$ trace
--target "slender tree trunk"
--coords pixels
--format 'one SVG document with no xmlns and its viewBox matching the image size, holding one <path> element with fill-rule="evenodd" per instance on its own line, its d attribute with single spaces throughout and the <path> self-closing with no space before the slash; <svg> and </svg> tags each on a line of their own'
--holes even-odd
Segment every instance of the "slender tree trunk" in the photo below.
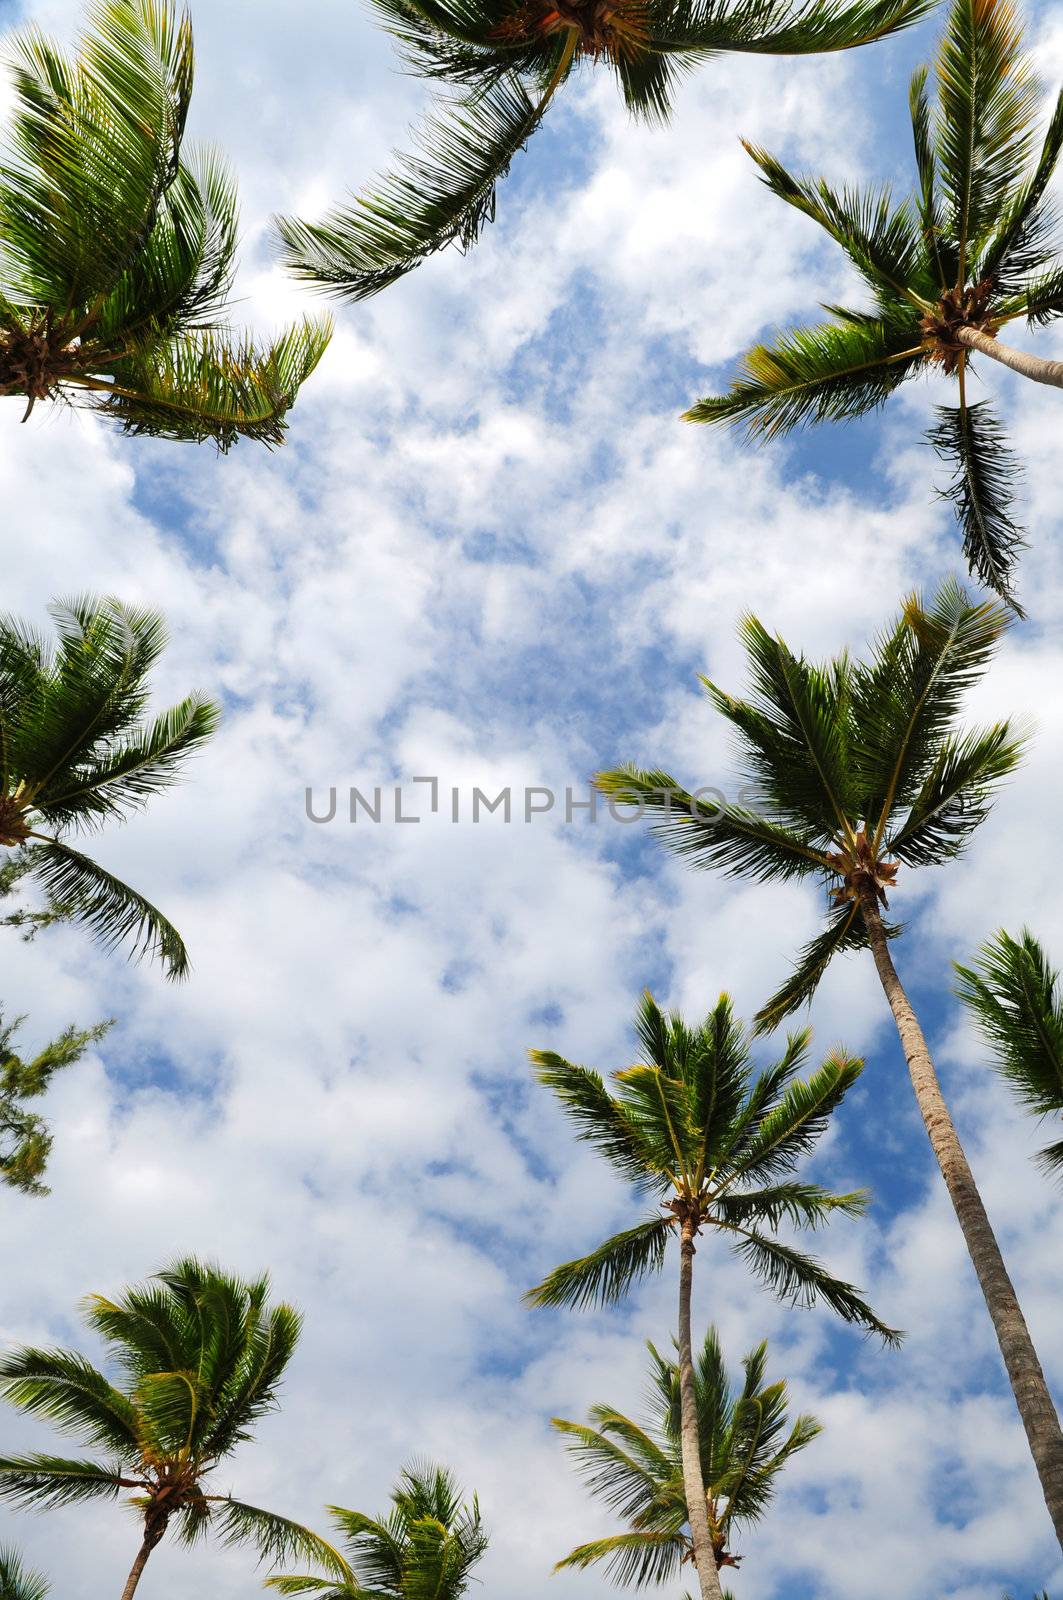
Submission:
<svg viewBox="0 0 1063 1600">
<path fill-rule="evenodd" d="M 143 1539 L 122 1593 L 121 1600 L 132 1600 L 150 1555 L 163 1536 L 166 1530 L 166 1520 L 159 1523 L 149 1520 L 146 1524 Z"/>
<path fill-rule="evenodd" d="M 691 1333 L 691 1295 L 694 1248 L 692 1223 L 683 1221 L 681 1238 L 678 1345 L 681 1412 L 681 1445 L 685 1495 L 691 1532 L 695 1565 L 697 1570 L 702 1600 L 724 1600 L 713 1550 L 707 1515 L 706 1496 L 701 1466 L 700 1441 L 694 1382 Z"/>
<path fill-rule="evenodd" d="M 1003 343 L 980 330 L 969 327 L 958 327 L 955 333 L 957 340 L 971 350 L 976 351 L 993 359 L 1030 380 L 1052 386 L 1063 388 L 1063 362 L 1038 356 Z"/>
<path fill-rule="evenodd" d="M 980 1195 L 944 1099 L 924 1035 L 893 964 L 877 904 L 868 896 L 861 900 L 863 916 L 878 973 L 894 1017 L 922 1118 L 957 1216 L 993 1325 L 1057 1537 L 1063 1549 L 1063 1432 L 1030 1334 Z"/>
</svg>

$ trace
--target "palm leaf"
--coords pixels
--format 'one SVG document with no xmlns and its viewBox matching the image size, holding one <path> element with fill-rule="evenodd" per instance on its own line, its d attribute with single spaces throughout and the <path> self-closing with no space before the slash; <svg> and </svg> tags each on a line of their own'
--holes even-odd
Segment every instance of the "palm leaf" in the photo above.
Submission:
<svg viewBox="0 0 1063 1600">
<path fill-rule="evenodd" d="M 276 218 L 275 224 L 283 245 L 282 260 L 295 276 L 355 302 L 379 292 L 452 242 L 467 250 L 495 215 L 496 187 L 536 127 L 545 107 L 545 100 L 533 101 L 518 78 L 508 77 L 476 95 L 448 102 L 421 129 L 418 154 L 401 157 L 397 170 L 383 179 L 378 188 L 329 213 L 322 222 L 310 224 L 294 218 Z"/>
<path fill-rule="evenodd" d="M 1051 966 L 1043 948 L 1029 929 L 1023 929 L 1017 941 L 1002 930 L 984 945 L 970 968 L 956 964 L 957 993 L 992 1049 L 996 1069 L 1011 1087 L 1022 1104 L 1036 1116 L 1063 1116 L 1063 995 L 1058 972 Z M 1063 1174 L 1063 1143 L 1053 1143 L 1041 1151 L 1039 1159 L 1046 1168 Z"/>
<path fill-rule="evenodd" d="M 609 1239 L 588 1255 L 557 1267 L 537 1286 L 524 1296 L 527 1303 L 538 1306 L 567 1306 L 579 1309 L 587 1306 L 616 1304 L 636 1283 L 662 1268 L 671 1229 L 671 1218 L 654 1217 Z"/>
<path fill-rule="evenodd" d="M 886 1344 L 897 1345 L 903 1335 L 882 1322 L 851 1285 L 833 1277 L 819 1261 L 756 1230 L 729 1225 L 736 1236 L 734 1249 L 742 1256 L 753 1271 L 777 1297 L 789 1303 L 809 1307 L 822 1300 L 846 1322 L 859 1325 L 881 1337 Z"/>
<path fill-rule="evenodd" d="M 70 907 L 73 915 L 91 930 L 107 950 L 125 942 L 131 945 L 131 959 L 138 960 L 145 956 L 161 960 L 170 979 L 177 980 L 187 976 L 190 966 L 185 944 L 171 923 L 148 900 L 89 858 L 54 839 L 33 844 L 30 869 L 53 901 Z"/>
<path fill-rule="evenodd" d="M 1017 456 L 1005 443 L 1003 428 L 985 401 L 972 405 L 936 408 L 938 423 L 926 436 L 938 455 L 953 468 L 953 481 L 939 494 L 953 504 L 964 538 L 964 553 L 969 566 L 983 584 L 996 592 L 1021 616 L 1011 588 L 1011 576 L 1017 557 L 1026 544 L 1021 527 L 1013 520 L 1011 509 L 1017 483 L 1021 480 L 1022 468 Z"/>
</svg>

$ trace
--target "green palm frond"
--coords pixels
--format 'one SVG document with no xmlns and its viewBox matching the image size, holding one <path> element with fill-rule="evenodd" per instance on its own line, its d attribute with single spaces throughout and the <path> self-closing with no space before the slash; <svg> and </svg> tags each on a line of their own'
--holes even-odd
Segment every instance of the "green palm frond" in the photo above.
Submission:
<svg viewBox="0 0 1063 1600">
<path fill-rule="evenodd" d="M 374 295 L 453 242 L 465 251 L 473 245 L 485 225 L 494 220 L 497 185 L 534 131 L 545 109 L 545 100 L 533 100 L 518 78 L 507 77 L 476 95 L 448 102 L 420 129 L 418 154 L 401 157 L 397 170 L 351 204 L 334 210 L 317 224 L 293 218 L 276 218 L 284 264 L 295 276 L 355 301 Z"/>
<path fill-rule="evenodd" d="M 865 1190 L 843 1195 L 834 1194 L 818 1185 L 786 1182 L 758 1190 L 744 1190 L 738 1193 L 722 1195 L 719 1202 L 720 1215 L 726 1222 L 741 1224 L 752 1218 L 761 1219 L 768 1227 L 777 1228 L 786 1220 L 798 1227 L 815 1228 L 827 1224 L 835 1213 L 851 1216 L 864 1216 L 870 1203 L 870 1193 Z"/>
<path fill-rule="evenodd" d="M 876 408 L 926 360 L 915 318 L 869 316 L 780 333 L 771 345 L 759 344 L 743 355 L 738 377 L 725 395 L 700 399 L 684 415 L 687 421 L 743 424 L 748 437 L 774 438 L 804 424 L 858 417 Z"/>
<path fill-rule="evenodd" d="M 20 1507 L 42 1510 L 55 1509 L 99 1498 L 116 1499 L 124 1484 L 120 1466 L 37 1453 L 20 1457 L 0 1456 L 0 1496 Z"/>
<path fill-rule="evenodd" d="M 250 340 L 234 341 L 230 335 L 210 330 L 191 331 L 163 342 L 153 341 L 132 350 L 127 357 L 111 366 L 115 382 L 94 386 L 92 405 L 120 424 L 124 433 L 198 442 L 211 439 L 223 453 L 241 438 L 251 438 L 272 446 L 283 443 L 287 417 L 300 388 L 318 364 L 331 338 L 332 324 L 328 319 L 306 319 L 280 336 L 273 344 L 261 350 Z"/>
<path fill-rule="evenodd" d="M 525 1299 L 530 1305 L 582 1308 L 594 1305 L 611 1305 L 620 1301 L 634 1285 L 662 1268 L 670 1232 L 670 1219 L 654 1217 L 609 1239 L 588 1255 L 558 1266 L 535 1288 L 527 1292 Z"/>
<path fill-rule="evenodd" d="M 1022 615 L 1011 589 L 1012 574 L 1019 554 L 1025 546 L 1024 531 L 1014 520 L 1011 509 L 1016 487 L 1023 473 L 1018 457 L 1006 444 L 1003 428 L 986 401 L 972 405 L 937 408 L 938 423 L 926 436 L 937 454 L 953 469 L 952 483 L 940 494 L 953 504 L 964 539 L 964 552 L 970 569 L 985 586 L 993 590 Z"/>
<path fill-rule="evenodd" d="M 865 948 L 867 943 L 866 931 L 856 903 L 849 903 L 831 915 L 826 928 L 800 950 L 791 976 L 759 1009 L 755 1018 L 756 1032 L 763 1033 L 773 1031 L 789 1015 L 802 1006 L 810 1003 L 832 959 L 843 952 Z"/>
<path fill-rule="evenodd" d="M 1032 151 L 1032 136 L 1037 107 L 1037 88 L 1020 55 L 1021 29 L 1012 6 L 1003 0 L 953 0 L 937 61 L 939 116 L 936 130 L 937 157 L 942 193 L 950 214 L 950 230 L 958 240 L 961 272 L 994 228 Z"/>
<path fill-rule="evenodd" d="M 190 969 L 188 953 L 180 934 L 158 909 L 142 895 L 93 860 L 52 838 L 34 844 L 30 852 L 32 874 L 53 901 L 70 907 L 75 918 L 89 930 L 106 951 L 124 943 L 130 947 L 130 958 L 135 961 L 146 957 L 160 961 L 171 981 L 186 977 Z"/>
<path fill-rule="evenodd" d="M 882 1338 L 886 1344 L 894 1346 L 900 1343 L 903 1334 L 884 1323 L 851 1285 L 833 1277 L 818 1260 L 753 1228 L 734 1226 L 737 1250 L 753 1271 L 777 1297 L 791 1304 L 808 1307 L 822 1301 L 846 1322 L 860 1326 Z"/>
<path fill-rule="evenodd" d="M 638 1187 L 655 1188 L 658 1184 L 648 1173 L 644 1136 L 625 1108 L 611 1096 L 599 1074 L 568 1062 L 555 1052 L 531 1050 L 529 1054 L 538 1081 L 555 1092 L 566 1115 L 577 1125 L 577 1138 L 590 1143 L 626 1178 Z"/>
<path fill-rule="evenodd" d="M 631 806 L 665 820 L 652 823 L 652 830 L 675 854 L 692 857 L 696 866 L 713 867 L 735 876 L 750 876 L 761 882 L 798 878 L 822 871 L 828 865 L 821 851 L 804 843 L 792 829 L 776 824 L 754 809 L 719 803 L 690 794 L 664 771 L 646 771 L 630 765 L 595 774 L 594 786 L 614 803 Z"/>
<path fill-rule="evenodd" d="M 124 1457 L 137 1447 L 137 1412 L 128 1399 L 85 1359 L 74 1352 L 21 1348 L 0 1358 L 0 1395 L 26 1413 L 49 1420 L 61 1430 L 90 1445 L 104 1445 Z"/>
<path fill-rule="evenodd" d="M 1063 1117 L 1063 993 L 1058 972 L 1052 967 L 1042 946 L 1026 927 L 1016 940 L 1002 929 L 982 947 L 970 968 L 956 964 L 957 992 L 993 1052 L 994 1065 L 1027 1110 L 1039 1117 Z M 1038 1159 L 1046 1169 L 1063 1175 L 1063 1140 L 1043 1148 Z"/>
<path fill-rule="evenodd" d="M 0 1547 L 0 1600 L 45 1600 L 50 1588 L 48 1581 L 41 1574 L 32 1572 L 24 1566 L 17 1552 L 12 1547 Z"/>
<path fill-rule="evenodd" d="M 889 834 L 889 850 L 901 861 L 910 866 L 935 865 L 963 854 L 974 832 L 990 813 L 995 788 L 1015 770 L 1023 753 L 1024 737 L 1008 722 L 943 741 L 937 758 L 898 830 Z"/>
</svg>

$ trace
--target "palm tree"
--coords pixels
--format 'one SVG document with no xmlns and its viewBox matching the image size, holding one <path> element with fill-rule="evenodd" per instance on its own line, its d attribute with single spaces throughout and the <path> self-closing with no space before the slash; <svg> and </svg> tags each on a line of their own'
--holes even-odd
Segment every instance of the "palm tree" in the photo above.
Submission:
<svg viewBox="0 0 1063 1600">
<path fill-rule="evenodd" d="M 990 809 L 992 794 L 1021 758 L 1022 739 L 1010 722 L 962 732 L 958 724 L 964 695 L 981 677 L 1006 627 L 1010 613 L 1000 604 L 974 604 L 950 581 L 927 607 L 915 596 L 862 662 L 845 653 L 820 666 L 794 654 L 751 616 L 741 625 L 753 686 L 752 698 L 741 701 L 703 679 L 710 701 L 735 729 L 752 800 L 746 805 L 719 804 L 690 794 L 666 774 L 627 767 L 600 774 L 595 782 L 613 800 L 662 815 L 655 828 L 664 843 L 696 865 L 761 882 L 813 878 L 830 893 L 827 927 L 801 953 L 796 972 L 757 1014 L 758 1031 L 769 1030 L 811 997 L 830 960 L 839 953 L 869 946 L 899 1033 L 919 1108 L 983 1292 L 1056 1531 L 1063 1547 L 1063 1433 L 1018 1301 L 938 1081 L 924 1035 L 893 964 L 888 942 L 901 931 L 882 919 L 887 897 L 901 869 L 937 865 L 959 857 Z"/>
<path fill-rule="evenodd" d="M 547 1051 L 532 1051 L 539 1081 L 554 1090 L 582 1140 L 591 1143 L 638 1194 L 656 1198 L 658 1211 L 597 1247 L 587 1256 L 556 1267 L 526 1298 L 536 1306 L 579 1306 L 616 1304 L 640 1279 L 663 1268 L 670 1236 L 679 1236 L 678 1352 L 683 1476 L 693 1551 L 703 1600 L 720 1600 L 721 1592 L 707 1515 L 691 1341 L 691 1300 L 695 1238 L 706 1233 L 729 1245 L 776 1295 L 793 1303 L 823 1301 L 844 1319 L 896 1342 L 898 1333 L 884 1325 L 852 1286 L 831 1276 L 820 1262 L 776 1236 L 783 1222 L 815 1229 L 837 1212 L 854 1217 L 867 1209 L 867 1192 L 840 1194 L 791 1177 L 800 1159 L 814 1149 L 836 1107 L 862 1071 L 862 1062 L 836 1052 L 805 1083 L 794 1077 L 808 1055 L 810 1030 L 791 1035 L 781 1059 L 754 1078 L 748 1039 L 725 994 L 702 1024 L 689 1028 L 678 1014 L 665 1015 L 647 993 L 635 1020 L 642 1055 L 639 1063 L 612 1074 L 618 1093 L 610 1093 L 599 1074 Z"/>
<path fill-rule="evenodd" d="M 582 66 L 602 64 L 611 70 L 631 116 L 649 122 L 666 122 L 680 77 L 718 53 L 804 54 L 846 49 L 867 43 L 915 22 L 934 0 L 722 0 L 373 0 L 386 28 L 397 40 L 407 64 L 418 75 L 448 84 L 453 92 L 423 125 L 415 154 L 400 157 L 397 169 L 316 224 L 289 217 L 276 219 L 285 262 L 294 274 L 353 302 L 376 293 L 449 244 L 468 250 L 495 212 L 497 186 L 546 113 L 555 94 Z"/>
<path fill-rule="evenodd" d="M 679 1367 L 649 1344 L 650 1362 L 647 1419 L 639 1424 L 609 1405 L 595 1405 L 590 1412 L 590 1426 L 553 1418 L 590 1490 L 630 1524 L 629 1531 L 580 1544 L 556 1566 L 582 1570 L 601 1563 L 616 1584 L 640 1586 L 670 1582 L 693 1557 L 683 1477 Z M 804 1413 L 789 1427 L 785 1380 L 765 1385 L 767 1342 L 759 1343 L 743 1360 L 744 1383 L 735 1393 L 726 1372 L 716 1330 L 710 1327 L 694 1367 L 693 1382 L 709 1533 L 717 1569 L 739 1565 L 742 1559 L 729 1548 L 734 1529 L 759 1521 L 773 1498 L 778 1474 L 791 1456 L 804 1448 L 822 1431 L 817 1420 Z"/>
<path fill-rule="evenodd" d="M 459 1600 L 468 1588 L 473 1572 L 488 1547 L 476 1497 L 467 1505 L 451 1474 L 442 1467 L 416 1462 L 403 1469 L 391 1497 L 391 1510 L 379 1519 L 338 1507 L 328 1508 L 350 1558 L 331 1562 L 327 1576 L 279 1575 L 267 1579 L 267 1585 L 287 1595 L 314 1594 L 330 1600 L 412 1600 Z"/>
<path fill-rule="evenodd" d="M 49 1592 L 49 1584 L 41 1575 L 30 1572 L 23 1566 L 19 1557 L 13 1549 L 0 1547 L 0 1600 L 44 1600 Z"/>
<path fill-rule="evenodd" d="M 0 1456 L 0 1495 L 21 1506 L 48 1509 L 95 1499 L 116 1499 L 123 1489 L 135 1491 L 129 1502 L 140 1518 L 143 1537 L 121 1598 L 131 1600 L 150 1555 L 173 1524 L 179 1541 L 188 1545 L 210 1532 L 226 1544 L 253 1543 L 261 1559 L 277 1561 L 296 1555 L 328 1560 L 331 1549 L 307 1528 L 223 1493 L 210 1492 L 211 1476 L 239 1444 L 252 1439 L 256 1422 L 277 1406 L 277 1392 L 298 1339 L 302 1319 L 290 1304 L 268 1305 L 268 1277 L 246 1282 L 191 1259 L 176 1262 L 146 1285 L 131 1287 L 116 1301 L 94 1294 L 85 1302 L 84 1321 L 104 1341 L 122 1376 L 118 1387 L 76 1351 L 17 1348 L 0 1359 L 0 1393 L 27 1414 L 51 1420 L 63 1432 L 107 1452 L 102 1460 L 45 1455 Z"/>
<path fill-rule="evenodd" d="M 331 335 L 328 321 L 303 321 L 263 349 L 229 331 L 225 319 L 236 248 L 236 194 L 229 173 L 213 151 L 185 154 L 182 145 L 193 81 L 193 42 L 189 18 L 168 0 L 95 0 L 76 59 L 33 29 L 20 35 L 9 46 L 15 94 L 6 158 L 0 160 L 0 394 L 22 397 L 27 418 L 38 400 L 69 398 L 103 413 L 126 432 L 180 440 L 213 440 L 222 451 L 243 436 L 280 444 L 299 387 L 315 368 Z"/>
<path fill-rule="evenodd" d="M 1063 1117 L 1063 993 L 1058 972 L 1050 966 L 1043 948 L 1028 929 L 1023 929 L 1017 942 L 1003 930 L 984 945 L 972 967 L 955 966 L 959 980 L 958 993 L 995 1053 L 997 1068 L 1024 1105 L 1037 1116 Z M 1038 1161 L 1048 1171 L 1063 1175 L 1063 1138 L 1043 1148 Z"/>
<path fill-rule="evenodd" d="M 55 1072 L 78 1062 L 89 1045 L 99 1041 L 113 1025 L 111 1021 L 103 1022 L 83 1031 L 70 1027 L 29 1060 L 23 1058 L 11 1046 L 24 1017 L 5 1025 L 0 1007 L 0 1183 L 32 1195 L 43 1195 L 49 1192 L 42 1180 L 53 1139 L 43 1117 L 25 1110 L 24 1101 L 44 1095 Z"/>
<path fill-rule="evenodd" d="M 108 947 L 130 940 L 133 954 L 160 958 L 170 978 L 184 977 L 190 968 L 181 936 L 153 904 L 64 840 L 65 834 L 94 830 L 141 807 L 175 781 L 185 760 L 214 733 L 220 713 L 219 706 L 195 693 L 145 725 L 148 673 L 167 642 L 162 620 L 155 612 L 130 607 L 113 598 L 80 597 L 51 607 L 59 640 L 55 649 L 14 618 L 0 618 L 0 847 L 12 851 L 17 874 L 37 881 L 50 897 L 43 921 L 75 918 Z"/>
<path fill-rule="evenodd" d="M 725 395 L 700 400 L 685 414 L 690 421 L 742 423 L 750 437 L 772 438 L 799 425 L 855 417 L 880 406 L 905 380 L 936 370 L 955 378 L 958 404 L 939 408 L 929 440 L 955 473 L 947 495 L 956 508 L 970 570 L 1007 600 L 1022 535 L 1010 509 L 1017 467 L 988 402 L 967 403 L 966 378 L 975 354 L 994 360 L 1036 382 L 1063 386 L 1063 363 L 1013 348 L 998 338 L 999 329 L 1022 318 L 1035 327 L 1063 315 L 1063 261 L 1047 191 L 1063 145 L 1063 94 L 1037 149 L 1037 87 L 1020 49 L 1021 31 L 1008 0 L 953 0 L 937 63 L 937 106 L 930 108 L 924 67 L 911 79 L 910 102 L 917 170 L 916 193 L 896 204 L 888 191 L 838 191 L 825 182 L 794 178 L 766 151 L 746 145 L 772 192 L 816 221 L 841 246 L 871 293 L 869 308 L 829 307 L 830 321 L 789 331 L 747 352 L 737 379 Z"/>
</svg>

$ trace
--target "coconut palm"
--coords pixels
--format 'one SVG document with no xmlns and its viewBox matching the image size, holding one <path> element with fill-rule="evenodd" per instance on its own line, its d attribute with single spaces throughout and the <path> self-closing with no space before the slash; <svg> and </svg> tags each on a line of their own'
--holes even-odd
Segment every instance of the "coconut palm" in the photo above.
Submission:
<svg viewBox="0 0 1063 1600">
<path fill-rule="evenodd" d="M 11 852 L 17 873 L 43 887 L 50 900 L 44 921 L 75 918 L 107 947 L 128 941 L 134 955 L 148 954 L 161 960 L 171 979 L 188 972 L 188 955 L 180 935 L 160 912 L 140 894 L 65 841 L 71 833 L 93 831 L 140 808 L 175 781 L 185 760 L 213 734 L 220 707 L 195 693 L 146 724 L 147 677 L 167 641 L 159 614 L 106 598 L 79 597 L 51 607 L 59 642 L 55 648 L 14 618 L 0 618 L 0 847 Z"/>
<path fill-rule="evenodd" d="M 802 951 L 794 974 L 757 1014 L 758 1030 L 768 1030 L 811 997 L 833 956 L 869 946 L 900 1037 L 915 1095 L 985 1298 L 1057 1534 L 1063 1547 L 1063 1435 L 1027 1326 L 939 1084 L 924 1035 L 894 966 L 888 944 L 901 930 L 883 919 L 887 896 L 902 870 L 938 865 L 959 857 L 990 809 L 993 793 L 1020 760 L 1022 736 L 1008 720 L 977 730 L 961 730 L 959 718 L 964 696 L 982 676 L 1008 624 L 1009 612 L 999 603 L 974 604 L 950 581 L 927 606 L 914 596 L 861 662 L 844 653 L 821 666 L 795 654 L 751 616 L 741 626 L 752 682 L 751 698 L 738 700 L 704 678 L 710 701 L 735 729 L 750 803 L 736 806 L 693 796 L 667 774 L 626 767 L 598 775 L 598 787 L 617 802 L 637 805 L 655 817 L 662 842 L 695 865 L 760 882 L 813 879 L 830 894 L 826 928 Z"/>
<path fill-rule="evenodd" d="M 254 1544 L 261 1559 L 279 1561 L 295 1555 L 328 1560 L 331 1548 L 307 1528 L 212 1489 L 212 1476 L 238 1445 L 252 1439 L 257 1422 L 277 1406 L 277 1393 L 299 1336 L 301 1317 L 289 1303 L 268 1304 L 269 1278 L 244 1281 L 190 1259 L 176 1262 L 145 1285 L 130 1287 L 116 1300 L 94 1294 L 85 1301 L 84 1321 L 104 1342 L 121 1376 L 116 1385 L 76 1351 L 18 1348 L 0 1358 L 0 1393 L 25 1413 L 52 1421 L 61 1431 L 106 1453 L 100 1460 L 46 1455 L 0 1456 L 0 1495 L 21 1506 L 46 1510 L 96 1499 L 116 1499 L 125 1488 L 141 1522 L 141 1543 L 121 1597 L 131 1600 L 150 1556 L 171 1527 L 186 1546 L 211 1533 L 224 1544 Z"/>
<path fill-rule="evenodd" d="M 1039 96 L 1021 45 L 1021 30 L 1008 0 L 953 0 L 936 66 L 937 106 L 929 105 L 926 68 L 916 72 L 909 91 L 918 178 L 914 193 L 896 204 L 888 190 L 837 190 L 826 182 L 792 177 L 773 156 L 746 145 L 772 192 L 816 221 L 841 246 L 871 293 L 867 307 L 829 307 L 830 321 L 786 332 L 746 353 L 738 378 L 726 394 L 700 400 L 686 414 L 689 421 L 743 424 L 750 437 L 772 438 L 804 424 L 855 417 L 881 405 L 905 380 L 937 370 L 955 379 L 957 405 L 940 407 L 930 441 L 955 474 L 946 494 L 956 508 L 971 572 L 1005 598 L 1011 598 L 1011 575 L 1023 534 L 1011 514 L 1017 464 L 988 402 L 968 403 L 966 379 L 975 355 L 995 361 L 1036 382 L 1063 387 L 1063 363 L 1006 345 L 998 330 L 1022 319 L 1034 328 L 1063 315 L 1063 255 L 1047 193 L 1063 144 L 1063 94 L 1058 98 L 1043 138 L 1038 140 Z"/>
<path fill-rule="evenodd" d="M 448 84 L 453 92 L 423 124 L 415 154 L 400 157 L 396 170 L 316 224 L 292 218 L 277 219 L 285 263 L 296 275 L 349 300 L 360 300 L 384 288 L 450 243 L 467 250 L 495 213 L 497 185 L 541 121 L 557 91 L 584 66 L 608 67 L 632 116 L 650 122 L 666 122 L 680 77 L 718 53 L 806 54 L 857 47 L 910 24 L 926 11 L 934 0 L 855 0 L 847 5 L 824 0 L 374 0 L 377 11 L 415 74 Z"/>
<path fill-rule="evenodd" d="M 0 1183 L 32 1195 L 43 1195 L 49 1192 L 42 1180 L 52 1144 L 52 1137 L 45 1119 L 25 1108 L 25 1101 L 42 1096 L 46 1092 L 55 1073 L 77 1062 L 91 1043 L 99 1042 L 113 1023 L 106 1021 L 83 1031 L 70 1027 L 30 1059 L 20 1056 L 11 1045 L 24 1017 L 5 1024 L 0 1007 Z"/>
<path fill-rule="evenodd" d="M 235 260 L 237 216 L 235 188 L 225 167 L 213 151 L 184 153 L 183 138 L 193 81 L 193 42 L 189 18 L 168 0 L 95 0 L 77 57 L 71 58 L 34 28 L 16 36 L 6 50 L 14 73 L 14 101 L 7 151 L 0 159 L 0 393 L 22 398 L 27 418 L 38 400 L 65 398 L 98 410 L 128 433 L 215 443 L 224 451 L 240 436 L 280 444 L 287 412 L 329 341 L 328 321 L 304 321 L 262 348 L 226 326 L 226 306 Z"/>
<path fill-rule="evenodd" d="M 656 1212 L 600 1245 L 588 1255 L 555 1268 L 526 1298 L 536 1306 L 580 1306 L 616 1304 L 639 1280 L 662 1269 L 671 1236 L 679 1238 L 678 1351 L 683 1475 L 693 1551 L 703 1600 L 720 1600 L 721 1591 L 707 1516 L 691 1342 L 691 1301 L 695 1239 L 702 1234 L 730 1247 L 777 1296 L 796 1304 L 823 1301 L 844 1319 L 894 1342 L 897 1338 L 851 1285 L 834 1278 L 820 1262 L 777 1235 L 783 1223 L 815 1229 L 836 1214 L 860 1216 L 869 1202 L 865 1191 L 839 1194 L 791 1176 L 802 1158 L 816 1146 L 837 1106 L 861 1073 L 862 1062 L 835 1052 L 806 1082 L 795 1078 L 809 1051 L 810 1031 L 791 1034 L 781 1059 L 755 1077 L 748 1039 L 725 994 L 703 1023 L 690 1028 L 677 1013 L 665 1015 L 647 993 L 635 1018 L 641 1061 L 612 1075 L 617 1092 L 611 1093 L 598 1073 L 544 1050 L 531 1052 L 539 1080 L 555 1092 L 582 1139 L 592 1144 L 638 1194 L 656 1199 Z"/>
<path fill-rule="evenodd" d="M 466 1504 L 452 1475 L 445 1468 L 417 1461 L 402 1470 L 396 1488 L 391 1492 L 391 1510 L 379 1518 L 337 1507 L 328 1508 L 348 1556 L 333 1560 L 326 1575 L 278 1575 L 267 1579 L 267 1585 L 285 1594 L 315 1594 L 329 1600 L 419 1600 L 458 1600 L 467 1591 L 474 1569 L 488 1547 L 476 1497 Z"/>
<path fill-rule="evenodd" d="M 628 1531 L 583 1543 L 557 1564 L 556 1570 L 602 1565 L 616 1584 L 640 1586 L 673 1581 L 693 1557 L 683 1477 L 679 1367 L 649 1344 L 650 1370 L 645 1421 L 637 1423 L 607 1404 L 592 1407 L 588 1425 L 553 1418 L 591 1492 L 630 1524 Z M 735 1529 L 758 1522 L 773 1498 L 777 1477 L 787 1461 L 821 1433 L 819 1422 L 805 1413 L 789 1424 L 785 1381 L 765 1382 L 767 1343 L 760 1343 L 743 1359 L 744 1381 L 736 1393 L 729 1380 L 715 1328 L 710 1327 L 694 1366 L 693 1382 L 709 1533 L 717 1569 L 739 1565 L 743 1558 L 730 1549 Z"/>
<path fill-rule="evenodd" d="M 14 1549 L 0 1547 L 0 1600 L 44 1600 L 49 1592 L 49 1584 L 40 1574 L 32 1573 L 25 1568 Z"/>
<path fill-rule="evenodd" d="M 958 993 L 994 1051 L 997 1068 L 1025 1107 L 1040 1117 L 1063 1118 L 1063 989 L 1058 972 L 1051 966 L 1041 945 L 1027 928 L 1016 941 L 1003 930 L 985 944 L 971 968 L 957 965 Z M 1048 1171 L 1063 1175 L 1063 1138 L 1046 1146 L 1039 1154 L 1039 1163 Z"/>
</svg>

